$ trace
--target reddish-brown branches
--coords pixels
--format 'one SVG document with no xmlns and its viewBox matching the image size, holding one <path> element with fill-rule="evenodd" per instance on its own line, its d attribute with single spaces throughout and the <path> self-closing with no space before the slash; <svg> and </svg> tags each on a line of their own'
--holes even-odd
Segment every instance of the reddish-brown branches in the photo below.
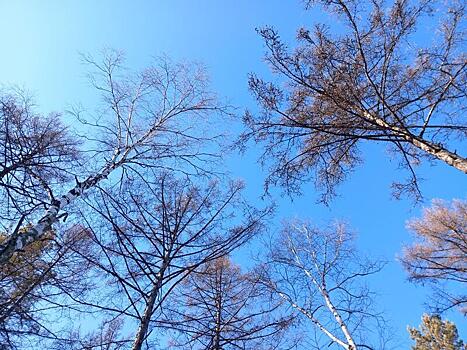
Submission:
<svg viewBox="0 0 467 350">
<path fill-rule="evenodd" d="M 455 199 L 450 206 L 440 201 L 434 201 L 432 207 L 425 209 L 423 217 L 409 222 L 408 227 L 413 233 L 416 240 L 414 244 L 406 248 L 402 260 L 411 280 L 420 283 L 429 283 L 434 287 L 437 295 L 435 306 L 440 312 L 453 307 L 459 308 L 461 312 L 467 313 L 467 296 L 463 292 L 467 284 L 467 203 Z"/>
<path fill-rule="evenodd" d="M 409 181 L 395 183 L 395 194 L 408 193 L 420 197 L 415 168 L 424 158 L 442 161 L 467 174 L 467 160 L 455 150 L 461 146 L 456 142 L 466 137 L 467 127 L 462 117 L 465 111 L 467 62 L 461 47 L 463 40 L 461 26 L 465 7 L 454 2 L 446 14 L 441 30 L 429 44 L 416 42 L 420 21 L 428 16 L 435 2 L 395 1 L 388 9 L 388 4 L 381 0 L 369 2 L 336 0 L 332 1 L 309 1 L 308 5 L 318 3 L 339 18 L 345 26 L 343 32 L 334 35 L 326 27 L 318 25 L 312 30 L 302 29 L 298 31 L 299 46 L 293 51 L 287 48 L 273 28 L 266 28 L 259 30 L 268 50 L 266 58 L 274 73 L 284 79 L 284 85 L 274 85 L 254 75 L 250 76 L 250 88 L 263 111 L 258 115 L 247 112 L 244 119 L 247 129 L 239 143 L 244 145 L 249 138 L 266 145 L 262 160 L 271 166 L 265 187 L 275 183 L 281 185 L 289 192 L 299 191 L 301 182 L 313 178 L 318 189 L 322 190 L 322 200 L 326 202 L 335 194 L 335 187 L 345 179 L 362 160 L 360 146 L 363 141 L 379 142 L 388 145 L 400 159 L 400 165 L 409 171 Z"/>
<path fill-rule="evenodd" d="M 214 350 L 225 349 L 275 349 L 283 346 L 280 341 L 282 333 L 290 323 L 291 317 L 285 317 L 274 313 L 278 310 L 279 303 L 271 303 L 258 280 L 251 274 L 245 274 L 240 271 L 240 267 L 232 263 L 228 257 L 223 257 L 202 266 L 189 276 L 178 292 L 174 295 L 166 313 L 166 327 L 172 330 L 174 334 L 171 344 L 171 348 L 190 349 L 210 349 Z"/>
</svg>

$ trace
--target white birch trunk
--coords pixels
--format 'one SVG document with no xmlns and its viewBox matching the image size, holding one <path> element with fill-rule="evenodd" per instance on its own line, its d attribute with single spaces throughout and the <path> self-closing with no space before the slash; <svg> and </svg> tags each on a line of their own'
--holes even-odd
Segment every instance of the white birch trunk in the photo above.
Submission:
<svg viewBox="0 0 467 350">
<path fill-rule="evenodd" d="M 332 302 L 329 294 L 326 287 L 326 283 L 324 279 L 322 283 L 318 283 L 318 282 L 310 272 L 301 264 L 299 259 L 297 255 L 296 256 L 297 261 L 301 266 L 301 267 L 305 273 L 312 281 L 315 285 L 324 299 L 326 306 L 333 316 L 342 332 L 347 342 L 348 343 L 339 342 L 339 344 L 347 350 L 356 350 L 357 348 L 352 336 L 346 324 Z"/>
<path fill-rule="evenodd" d="M 4 243 L 0 244 L 0 265 L 8 262 L 15 252 L 22 251 L 26 246 L 35 241 L 41 240 L 57 220 L 58 213 L 66 207 L 77 198 L 81 196 L 84 191 L 95 186 L 102 180 L 107 178 L 110 173 L 121 165 L 130 150 L 128 149 L 122 156 L 119 161 L 116 160 L 120 152 L 115 153 L 111 161 L 106 164 L 100 171 L 95 174 L 90 176 L 85 180 L 74 187 L 65 194 L 61 196 L 59 200 L 55 200 L 45 212 L 41 219 L 35 224 L 25 231 L 18 230 L 5 241 Z"/>
<path fill-rule="evenodd" d="M 215 321 L 216 322 L 215 329 L 215 333 L 213 345 L 213 350 L 221 350 L 220 345 L 220 339 L 222 316 L 222 298 L 220 288 L 222 288 L 222 283 L 221 278 L 223 277 L 219 277 L 218 286 L 219 290 L 217 291 L 216 300 L 216 309 L 217 307 Z"/>
<path fill-rule="evenodd" d="M 347 344 L 341 340 L 332 333 L 325 327 L 320 323 L 318 319 L 317 319 L 306 310 L 302 308 L 298 305 L 295 303 L 284 294 L 279 292 L 279 295 L 285 300 L 289 302 L 292 307 L 296 309 L 304 315 L 309 319 L 324 333 L 334 342 L 346 349 L 348 348 L 348 344 Z"/>
<path fill-rule="evenodd" d="M 23 250 L 27 245 L 44 237 L 45 233 L 50 230 L 52 226 L 57 220 L 57 214 L 77 198 L 86 190 L 93 187 L 102 180 L 107 178 L 110 173 L 122 165 L 127 159 L 128 155 L 140 145 L 149 139 L 154 136 L 160 126 L 165 122 L 163 118 L 154 122 L 154 125 L 136 141 L 122 149 L 119 148 L 115 150 L 111 160 L 107 162 L 103 168 L 95 174 L 90 176 L 81 183 L 77 183 L 75 187 L 70 190 L 65 194 L 61 196 L 59 200 L 54 201 L 46 211 L 43 217 L 35 224 L 26 231 L 17 232 L 9 237 L 4 243 L 0 244 L 0 265 L 5 263 L 12 257 L 15 252 Z M 165 117 L 167 120 L 170 116 Z"/>
<path fill-rule="evenodd" d="M 339 313 L 334 306 L 326 289 L 324 285 L 321 289 L 321 294 L 322 294 L 325 301 L 326 305 L 331 312 L 333 316 L 336 320 L 339 325 L 340 328 L 345 337 L 347 342 L 346 346 L 347 350 L 356 350 L 357 348 L 355 343 L 347 327 L 347 326 Z"/>
</svg>

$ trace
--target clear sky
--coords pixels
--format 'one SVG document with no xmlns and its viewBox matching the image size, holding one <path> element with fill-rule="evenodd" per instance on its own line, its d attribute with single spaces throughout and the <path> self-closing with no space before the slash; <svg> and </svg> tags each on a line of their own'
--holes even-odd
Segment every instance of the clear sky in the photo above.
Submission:
<svg viewBox="0 0 467 350">
<path fill-rule="evenodd" d="M 305 12 L 299 0 L 292 1 L 266 0 L 261 1 L 241 0 L 158 1 L 82 0 L 14 1 L 0 0 L 0 32 L 1 38 L 0 71 L 0 85 L 14 84 L 22 86 L 33 92 L 41 111 L 63 111 L 77 101 L 91 107 L 96 101 L 96 94 L 86 81 L 86 67 L 81 63 L 79 53 L 98 55 L 103 48 L 108 47 L 125 50 L 128 66 L 136 69 L 144 67 L 153 57 L 163 53 L 175 59 L 196 60 L 206 64 L 215 92 L 238 107 L 239 119 L 244 108 L 257 109 L 247 89 L 247 74 L 254 71 L 268 77 L 268 69 L 262 60 L 264 46 L 254 28 L 269 25 L 276 27 L 286 41 L 292 42 L 297 28 L 318 21 L 330 21 L 317 12 Z M 404 271 L 395 259 L 403 244 L 411 241 L 405 227 L 406 219 L 420 215 L 421 208 L 406 200 L 398 201 L 391 198 L 389 186 L 393 179 L 407 174 L 396 171 L 397 163 L 391 161 L 382 145 L 369 145 L 365 150 L 365 162 L 339 190 L 341 196 L 332 203 L 330 208 L 315 204 L 317 197 L 311 184 L 304 186 L 304 196 L 291 201 L 276 194 L 278 205 L 277 219 L 270 225 L 273 229 L 282 219 L 294 217 L 309 218 L 320 224 L 331 218 L 346 219 L 359 234 L 358 245 L 363 251 L 388 260 L 389 264 L 382 273 L 370 282 L 380 295 L 377 300 L 392 321 L 404 349 L 408 347 L 407 325 L 419 325 L 424 308 L 426 289 L 408 284 Z M 432 198 L 466 198 L 466 181 L 460 172 L 443 164 L 423 167 L 420 172 L 425 179 L 422 188 L 428 204 Z M 246 181 L 249 198 L 260 205 L 263 173 L 255 162 L 257 151 L 251 150 L 243 157 L 234 154 L 228 162 L 231 172 Z M 456 321 L 465 339 L 467 333 L 464 319 L 455 313 L 448 313 L 447 317 Z M 249 255 L 241 254 L 243 260 Z M 234 132 L 239 126 L 232 126 Z"/>
</svg>

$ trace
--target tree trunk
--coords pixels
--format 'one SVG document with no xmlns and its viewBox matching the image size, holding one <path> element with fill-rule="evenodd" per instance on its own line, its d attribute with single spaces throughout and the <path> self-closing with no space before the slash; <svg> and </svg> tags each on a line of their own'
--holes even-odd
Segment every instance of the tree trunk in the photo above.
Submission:
<svg viewBox="0 0 467 350">
<path fill-rule="evenodd" d="M 140 325 L 136 334 L 134 342 L 131 350 L 141 350 L 143 343 L 146 338 L 151 317 L 153 312 L 154 304 L 159 293 L 159 283 L 156 283 L 153 288 L 150 294 L 143 314 Z"/>
<path fill-rule="evenodd" d="M 214 339 L 213 350 L 221 350 L 220 343 L 221 322 L 221 307 L 220 296 L 219 296 L 217 301 L 216 302 L 217 311 L 216 312 L 216 322 Z"/>
<path fill-rule="evenodd" d="M 220 338 L 222 325 L 222 282 L 223 284 L 222 275 L 223 271 L 221 266 L 220 271 L 216 272 L 216 300 L 215 302 L 216 306 L 214 338 L 213 345 L 213 350 L 221 350 L 220 342 Z"/>
<path fill-rule="evenodd" d="M 326 306 L 331 313 L 335 319 L 346 339 L 347 343 L 340 341 L 339 340 L 339 344 L 347 350 L 356 350 L 357 348 L 352 336 L 349 331 L 347 326 L 336 308 L 333 304 L 330 296 L 327 289 L 324 275 L 322 281 L 320 284 L 314 277 L 307 269 L 302 266 L 302 268 L 306 275 L 310 278 L 317 288 L 323 297 L 325 302 Z"/>
<path fill-rule="evenodd" d="M 43 217 L 34 225 L 29 228 L 25 231 L 18 230 L 7 239 L 4 243 L 0 244 L 0 265 L 8 262 L 15 252 L 24 250 L 24 248 L 30 244 L 43 238 L 46 232 L 50 231 L 52 226 L 58 219 L 58 213 L 77 198 L 81 196 L 84 191 L 95 186 L 102 180 L 107 178 L 110 173 L 121 165 L 129 151 L 128 149 L 118 162 L 117 159 L 119 152 L 115 153 L 111 161 L 106 164 L 98 173 L 90 176 L 82 182 L 77 182 L 76 186 L 70 190 L 58 200 L 54 200 L 46 211 Z"/>
<path fill-rule="evenodd" d="M 411 141 L 412 144 L 422 150 L 451 166 L 467 174 L 467 159 L 442 147 L 427 141 L 423 139 L 416 138 L 414 137 Z"/>
<path fill-rule="evenodd" d="M 347 344 L 341 340 L 329 331 L 325 326 L 321 324 L 317 318 L 316 318 L 306 310 L 301 307 L 284 294 L 280 292 L 278 293 L 280 297 L 289 302 L 291 306 L 300 312 L 313 322 L 316 326 L 334 342 L 339 345 L 345 348 Z"/>
<path fill-rule="evenodd" d="M 169 264 L 168 254 L 167 252 L 164 260 L 160 269 L 157 275 L 157 281 L 154 285 L 151 291 L 146 304 L 143 315 L 141 319 L 140 325 L 136 334 L 134 342 L 131 350 L 141 350 L 144 340 L 146 339 L 150 321 L 154 310 L 154 305 L 159 293 L 162 286 L 162 282 L 164 277 L 165 271 Z"/>
<path fill-rule="evenodd" d="M 435 144 L 427 140 L 417 136 L 402 128 L 388 124 L 386 121 L 365 111 L 363 113 L 364 118 L 388 131 L 392 132 L 395 136 L 403 138 L 407 142 L 436 158 L 457 169 L 467 174 L 467 159 L 457 154 L 446 149 L 440 145 Z"/>
<path fill-rule="evenodd" d="M 347 342 L 346 346 L 346 350 L 356 350 L 357 348 L 352 336 L 349 331 L 344 321 L 332 302 L 325 286 L 324 284 L 320 289 L 321 293 L 323 296 L 325 300 L 326 305 L 331 312 L 334 318 L 335 318 L 345 337 Z"/>
</svg>

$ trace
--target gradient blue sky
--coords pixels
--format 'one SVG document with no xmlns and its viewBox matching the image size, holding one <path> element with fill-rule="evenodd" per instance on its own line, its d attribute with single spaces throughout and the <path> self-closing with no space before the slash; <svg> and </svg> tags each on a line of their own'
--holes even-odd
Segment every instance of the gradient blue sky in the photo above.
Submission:
<svg viewBox="0 0 467 350">
<path fill-rule="evenodd" d="M 238 107 L 239 118 L 245 107 L 255 111 L 256 107 L 247 89 L 247 74 L 254 71 L 268 77 L 269 72 L 262 60 L 264 46 L 254 28 L 269 25 L 276 27 L 286 41 L 292 42 L 297 28 L 318 21 L 330 21 L 316 11 L 303 11 L 301 1 L 251 1 L 246 0 L 226 1 L 205 0 L 193 1 L 109 1 L 82 0 L 78 1 L 48 0 L 14 1 L 0 0 L 0 30 L 2 50 L 0 56 L 0 84 L 7 86 L 13 84 L 23 86 L 33 93 L 41 111 L 62 111 L 78 101 L 89 107 L 96 102 L 96 94 L 86 81 L 86 67 L 81 63 L 79 53 L 98 55 L 105 46 L 126 51 L 128 67 L 139 69 L 149 63 L 152 57 L 164 53 L 175 59 L 196 60 L 206 64 L 215 92 Z M 283 219 L 293 217 L 309 218 L 318 224 L 334 217 L 347 220 L 359 234 L 358 245 L 363 251 L 388 260 L 389 264 L 381 274 L 372 280 L 372 286 L 380 295 L 377 300 L 392 322 L 402 349 L 408 347 L 407 325 L 418 325 L 425 309 L 423 305 L 427 290 L 410 284 L 396 258 L 403 244 L 411 241 L 405 227 L 406 219 L 420 215 L 421 208 L 408 201 L 391 199 L 389 187 L 392 179 L 407 175 L 396 170 L 397 164 L 391 161 L 382 145 L 369 145 L 364 149 L 366 161 L 340 189 L 341 196 L 335 200 L 330 208 L 315 204 L 317 196 L 311 184 L 304 186 L 304 196 L 291 201 L 276 194 L 278 205 L 277 219 L 270 224 L 273 229 Z M 460 172 L 443 164 L 422 168 L 420 172 L 425 179 L 422 186 L 428 205 L 431 198 L 466 198 L 466 180 Z M 262 179 L 264 174 L 255 162 L 257 151 L 251 150 L 244 156 L 232 155 L 228 163 L 233 174 L 244 179 L 247 185 L 249 198 L 261 206 Z M 465 320 L 455 313 L 448 313 L 447 317 L 457 322 L 461 333 L 466 337 Z M 246 260 L 247 253 L 238 256 Z M 239 128 L 233 124 L 233 132 Z"/>
</svg>

